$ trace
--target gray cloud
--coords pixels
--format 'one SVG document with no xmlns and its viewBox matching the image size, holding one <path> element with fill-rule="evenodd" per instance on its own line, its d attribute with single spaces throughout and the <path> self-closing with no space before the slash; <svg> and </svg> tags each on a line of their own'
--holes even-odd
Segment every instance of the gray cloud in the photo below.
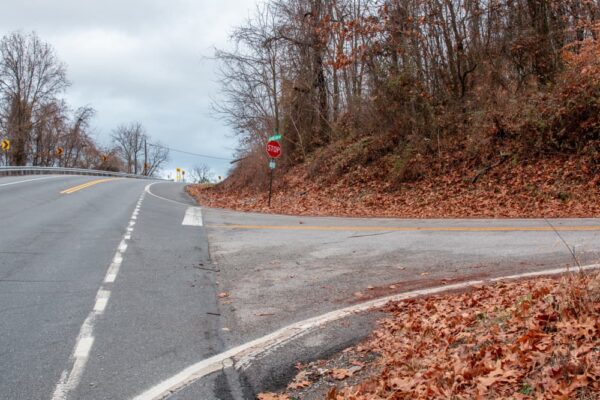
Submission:
<svg viewBox="0 0 600 400">
<path fill-rule="evenodd" d="M 218 94 L 214 62 L 206 57 L 213 55 L 212 47 L 227 47 L 227 38 L 234 26 L 244 21 L 255 2 L 242 0 L 202 1 L 185 0 L 147 1 L 27 0 L 5 4 L 0 15 L 1 35 L 15 30 L 34 31 L 54 46 L 60 59 L 66 63 L 72 85 L 65 95 L 71 106 L 91 105 L 98 111 L 94 123 L 98 141 L 108 144 L 111 130 L 121 123 L 138 120 L 143 123 L 152 137 L 174 148 L 222 157 L 231 157 L 236 144 L 230 129 L 210 116 L 210 99 Z M 206 163 L 222 176 L 227 169 L 228 163 L 172 153 L 171 169 L 177 167 L 190 168 L 195 164 Z"/>
</svg>

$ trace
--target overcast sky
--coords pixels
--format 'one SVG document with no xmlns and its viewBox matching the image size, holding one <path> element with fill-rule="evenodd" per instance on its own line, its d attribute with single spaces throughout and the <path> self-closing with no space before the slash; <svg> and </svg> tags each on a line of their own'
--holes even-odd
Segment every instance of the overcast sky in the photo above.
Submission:
<svg viewBox="0 0 600 400">
<path fill-rule="evenodd" d="M 237 144 L 232 131 L 221 121 L 211 117 L 210 104 L 219 91 L 214 61 L 207 58 L 213 55 L 213 47 L 228 47 L 227 39 L 233 28 L 247 19 L 257 0 L 101 0 L 5 0 L 0 11 L 0 35 L 17 30 L 25 32 L 35 31 L 42 39 L 53 45 L 59 58 L 68 65 L 68 79 L 73 83 L 64 96 L 72 107 L 91 105 L 97 112 L 93 122 L 95 137 L 102 144 L 109 144 L 111 131 L 119 124 L 135 121 L 142 122 L 153 139 L 176 149 L 227 158 L 231 157 Z M 229 167 L 229 162 L 198 158 L 172 152 L 168 170 L 178 166 L 188 169 L 197 164 L 207 163 L 218 175 L 224 175 Z"/>
</svg>

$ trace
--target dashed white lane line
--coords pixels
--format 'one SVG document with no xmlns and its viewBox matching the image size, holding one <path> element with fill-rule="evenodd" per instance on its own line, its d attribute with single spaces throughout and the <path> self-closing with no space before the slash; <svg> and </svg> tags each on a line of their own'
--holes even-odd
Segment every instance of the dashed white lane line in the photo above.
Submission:
<svg viewBox="0 0 600 400">
<path fill-rule="evenodd" d="M 108 303 L 108 299 L 106 298 L 101 298 L 97 299 L 95 304 L 94 307 L 94 312 L 99 313 L 103 313 Z"/>
<path fill-rule="evenodd" d="M 192 365 L 173 376 L 135 397 L 134 400 L 163 400 L 196 381 L 212 373 L 232 365 L 237 369 L 247 369 L 253 361 L 298 338 L 320 327 L 332 322 L 337 321 L 354 314 L 382 307 L 389 303 L 456 290 L 469 288 L 487 283 L 484 281 L 470 281 L 461 283 L 408 292 L 373 300 L 328 313 L 286 326 L 270 334 L 233 348 Z M 488 282 L 565 274 L 571 271 L 588 271 L 600 269 L 600 264 L 596 264 L 579 268 L 561 268 L 496 278 L 488 281 Z"/>
<path fill-rule="evenodd" d="M 106 290 L 100 290 L 98 293 L 95 305 L 94 306 L 94 311 L 99 314 L 102 314 L 106 308 L 111 292 Z"/>
<path fill-rule="evenodd" d="M 121 265 L 123 261 L 123 253 L 120 249 L 122 245 L 120 245 L 108 269 L 105 279 L 105 283 L 114 283 L 119 272 Z M 126 250 L 126 245 L 125 248 Z"/>
<path fill-rule="evenodd" d="M 188 207 L 185 213 L 184 220 L 183 218 L 182 225 L 187 226 L 203 226 L 202 211 L 201 207 Z"/>
<path fill-rule="evenodd" d="M 75 349 L 74 353 L 74 357 L 77 358 L 86 358 L 88 357 L 92 347 L 94 341 L 94 337 L 86 337 L 79 340 Z"/>
<path fill-rule="evenodd" d="M 67 400 L 69 396 L 78 386 L 88 360 L 94 341 L 94 328 L 97 318 L 103 314 L 108 304 L 112 292 L 105 285 L 114 283 L 118 275 L 123 260 L 123 256 L 126 251 L 128 246 L 127 241 L 131 239 L 131 235 L 134 229 L 134 226 L 147 189 L 147 186 L 139 199 L 130 220 L 124 236 L 120 243 L 109 267 L 102 286 L 98 290 L 95 303 L 92 310 L 82 325 L 71 357 L 72 367 L 63 371 L 55 389 L 52 400 Z"/>
</svg>

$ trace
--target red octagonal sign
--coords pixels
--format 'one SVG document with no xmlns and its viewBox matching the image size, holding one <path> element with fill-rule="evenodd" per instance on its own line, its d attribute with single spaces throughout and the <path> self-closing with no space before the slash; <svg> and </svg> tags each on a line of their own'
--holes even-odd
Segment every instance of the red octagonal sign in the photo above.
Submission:
<svg viewBox="0 0 600 400">
<path fill-rule="evenodd" d="M 279 142 L 275 141 L 270 141 L 267 145 L 267 152 L 270 157 L 275 159 L 280 157 L 282 152 L 281 145 Z"/>
</svg>

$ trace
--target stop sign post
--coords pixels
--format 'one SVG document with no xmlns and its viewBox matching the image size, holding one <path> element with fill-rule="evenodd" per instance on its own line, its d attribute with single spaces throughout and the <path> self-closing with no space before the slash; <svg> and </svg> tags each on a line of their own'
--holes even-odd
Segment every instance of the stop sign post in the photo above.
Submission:
<svg viewBox="0 0 600 400">
<path fill-rule="evenodd" d="M 277 140 L 270 140 L 267 144 L 266 149 L 267 153 L 271 159 L 269 163 L 270 173 L 269 195 L 268 204 L 269 208 L 271 206 L 272 190 L 273 177 L 273 173 L 275 165 L 275 159 L 281 157 L 282 152 L 281 143 Z M 269 138 L 272 139 L 280 139 L 282 136 L 274 137 Z"/>
</svg>

